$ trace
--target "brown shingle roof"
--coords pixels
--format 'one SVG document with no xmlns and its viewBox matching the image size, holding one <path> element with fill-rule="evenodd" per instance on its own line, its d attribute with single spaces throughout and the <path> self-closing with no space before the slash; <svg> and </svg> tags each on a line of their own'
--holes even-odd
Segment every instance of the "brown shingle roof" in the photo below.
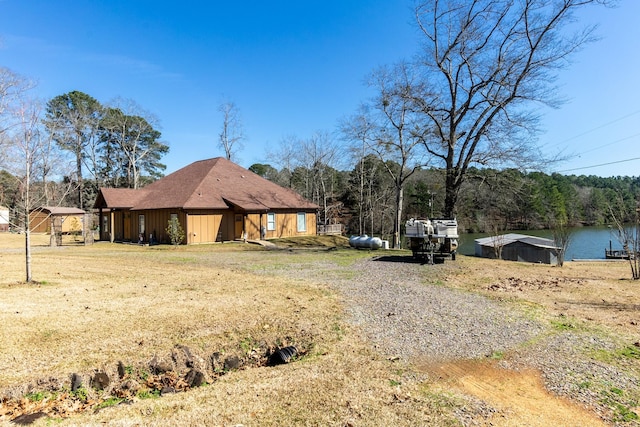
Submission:
<svg viewBox="0 0 640 427">
<path fill-rule="evenodd" d="M 43 206 L 31 210 L 31 212 L 40 211 L 48 213 L 51 215 L 78 215 L 87 213 L 83 210 L 78 208 L 72 207 L 50 206 Z"/>
<path fill-rule="evenodd" d="M 138 200 L 142 198 L 145 193 L 145 189 L 112 188 L 101 188 L 98 197 L 93 207 L 124 208 L 130 208 L 136 204 Z"/>
<path fill-rule="evenodd" d="M 232 205 L 248 211 L 263 211 L 271 209 L 317 209 L 318 206 L 308 201 L 292 190 L 281 187 L 238 165 L 224 158 L 219 157 L 193 163 L 149 185 L 141 190 L 129 190 L 131 194 L 126 194 L 119 189 L 102 189 L 107 207 L 129 207 L 134 210 L 141 210 L 171 208 L 200 209 L 227 209 Z M 131 197 L 128 203 L 119 198 Z M 118 190 L 111 194 L 104 190 Z"/>
</svg>

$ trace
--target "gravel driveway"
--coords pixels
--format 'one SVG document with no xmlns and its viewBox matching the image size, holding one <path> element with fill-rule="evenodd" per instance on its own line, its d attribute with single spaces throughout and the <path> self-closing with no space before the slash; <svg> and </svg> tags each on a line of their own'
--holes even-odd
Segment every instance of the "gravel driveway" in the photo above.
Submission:
<svg viewBox="0 0 640 427">
<path fill-rule="evenodd" d="M 350 280 L 337 281 L 334 285 L 343 295 L 353 322 L 364 330 L 366 334 L 384 353 L 404 359 L 411 359 L 417 357 L 439 360 L 444 359 L 472 359 L 486 357 L 511 349 L 541 333 L 542 326 L 520 314 L 516 314 L 497 302 L 476 294 L 467 293 L 441 286 L 425 286 L 422 275 L 424 268 L 438 268 L 412 263 L 368 259 L 359 262 L 354 268 L 362 273 Z"/>
<path fill-rule="evenodd" d="M 528 316 L 512 304 L 490 299 L 480 295 L 449 288 L 435 280 L 425 283 L 425 268 L 437 272 L 440 266 L 428 266 L 384 256 L 376 258 L 364 259 L 349 267 L 330 266 L 322 263 L 315 265 L 304 264 L 287 270 L 285 274 L 330 285 L 342 296 L 350 321 L 359 328 L 383 355 L 408 361 L 448 361 L 458 359 L 479 359 L 508 352 L 510 356 L 499 363 L 504 367 L 512 369 L 535 368 L 540 372 L 547 389 L 590 407 L 613 425 L 626 426 L 640 424 L 626 408 L 636 409 L 640 404 L 640 374 L 636 360 L 597 360 L 592 356 L 601 350 L 612 354 L 624 344 L 614 337 L 596 331 L 554 329 L 548 322 L 542 323 Z"/>
</svg>

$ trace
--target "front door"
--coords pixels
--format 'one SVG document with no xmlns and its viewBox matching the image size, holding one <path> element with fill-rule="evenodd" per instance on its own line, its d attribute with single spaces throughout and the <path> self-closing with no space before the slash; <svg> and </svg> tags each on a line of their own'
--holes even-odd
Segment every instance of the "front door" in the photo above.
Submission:
<svg viewBox="0 0 640 427">
<path fill-rule="evenodd" d="M 235 227 L 234 238 L 237 239 L 242 239 L 243 237 L 244 225 L 244 216 L 241 214 L 236 214 L 235 217 Z"/>
</svg>

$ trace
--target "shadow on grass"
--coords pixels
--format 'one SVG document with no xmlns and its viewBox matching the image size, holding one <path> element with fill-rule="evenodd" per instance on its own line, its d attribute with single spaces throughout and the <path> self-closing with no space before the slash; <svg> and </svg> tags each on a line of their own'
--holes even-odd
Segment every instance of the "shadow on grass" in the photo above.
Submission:
<svg viewBox="0 0 640 427">
<path fill-rule="evenodd" d="M 426 260 L 414 258 L 412 255 L 383 255 L 372 258 L 372 260 L 376 261 L 398 263 L 403 263 L 418 264 L 423 265 L 428 263 Z"/>
</svg>

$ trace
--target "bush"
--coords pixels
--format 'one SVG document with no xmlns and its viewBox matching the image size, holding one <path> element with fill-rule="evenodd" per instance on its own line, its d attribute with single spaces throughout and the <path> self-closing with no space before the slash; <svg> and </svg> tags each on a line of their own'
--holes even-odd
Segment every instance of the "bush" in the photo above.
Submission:
<svg viewBox="0 0 640 427">
<path fill-rule="evenodd" d="M 176 218 L 172 218 L 168 221 L 168 225 L 166 231 L 169 237 L 170 241 L 172 245 L 176 246 L 182 243 L 185 237 L 185 233 L 183 229 L 180 224 L 179 220 Z"/>
</svg>

